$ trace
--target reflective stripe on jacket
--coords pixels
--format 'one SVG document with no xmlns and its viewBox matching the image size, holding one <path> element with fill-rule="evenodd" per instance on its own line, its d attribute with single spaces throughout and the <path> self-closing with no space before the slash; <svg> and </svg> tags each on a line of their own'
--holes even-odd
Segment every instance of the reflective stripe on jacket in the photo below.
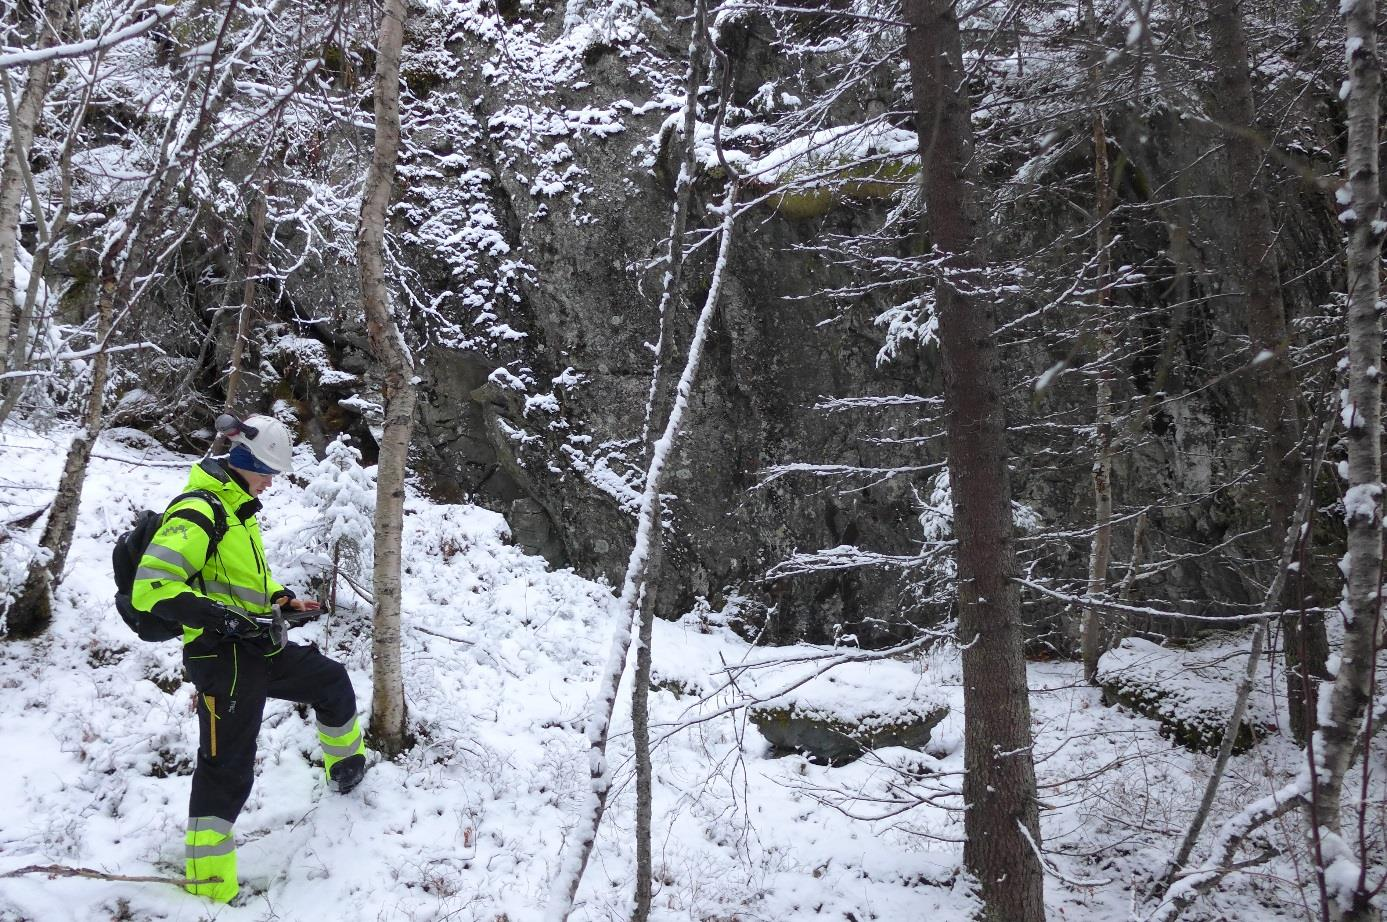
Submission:
<svg viewBox="0 0 1387 922">
<path fill-rule="evenodd" d="M 271 600 L 286 592 L 273 578 L 267 564 L 256 514 L 261 506 L 218 461 L 207 459 L 192 467 L 185 490 L 205 490 L 217 496 L 225 510 L 226 530 L 210 560 L 206 558 L 216 514 L 206 500 L 191 496 L 171 505 L 138 566 L 131 602 L 138 611 L 149 611 L 160 605 L 160 612 L 184 625 L 184 643 L 195 641 L 205 628 L 220 625 L 221 616 L 212 603 L 257 616 L 271 612 Z M 206 528 L 170 513 L 185 509 L 206 520 Z"/>
</svg>

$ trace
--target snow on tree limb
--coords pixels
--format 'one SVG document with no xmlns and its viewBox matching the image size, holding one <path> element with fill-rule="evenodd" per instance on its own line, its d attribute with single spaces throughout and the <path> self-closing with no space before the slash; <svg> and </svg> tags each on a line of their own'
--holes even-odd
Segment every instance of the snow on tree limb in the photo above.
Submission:
<svg viewBox="0 0 1387 922">
<path fill-rule="evenodd" d="M 1115 615 L 1140 615 L 1230 626 L 1238 624 L 1261 623 L 1283 614 L 1279 611 L 1266 611 L 1251 613 L 1232 613 L 1225 615 L 1201 615 L 1120 603 L 1085 595 L 1076 595 L 1060 592 L 1038 582 L 1023 578 L 1016 578 L 1019 584 L 1053 599 Z"/>
<path fill-rule="evenodd" d="M 144 18 L 130 24 L 116 27 L 96 37 L 84 41 L 34 49 L 6 49 L 0 56 L 0 70 L 33 65 L 50 61 L 86 57 L 117 46 L 145 34 L 153 28 L 173 16 L 177 5 L 159 4 L 147 10 L 138 11 Z"/>
</svg>

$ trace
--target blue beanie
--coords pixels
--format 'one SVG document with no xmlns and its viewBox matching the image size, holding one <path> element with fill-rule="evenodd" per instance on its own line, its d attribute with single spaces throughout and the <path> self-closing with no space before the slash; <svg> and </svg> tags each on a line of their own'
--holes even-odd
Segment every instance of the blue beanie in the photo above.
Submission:
<svg viewBox="0 0 1387 922">
<path fill-rule="evenodd" d="M 228 456 L 229 465 L 240 469 L 263 475 L 274 475 L 281 473 L 261 462 L 244 444 L 236 443 L 231 449 Z"/>
</svg>

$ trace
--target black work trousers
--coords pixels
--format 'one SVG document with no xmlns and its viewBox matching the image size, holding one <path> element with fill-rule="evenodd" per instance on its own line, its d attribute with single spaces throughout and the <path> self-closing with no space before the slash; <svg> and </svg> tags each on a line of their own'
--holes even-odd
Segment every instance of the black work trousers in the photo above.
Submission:
<svg viewBox="0 0 1387 922">
<path fill-rule="evenodd" d="M 200 739 L 189 804 L 189 817 L 218 817 L 234 824 L 252 789 L 258 731 L 267 697 L 309 704 L 315 711 L 319 724 L 336 727 L 350 723 L 357 717 L 354 691 L 345 668 L 310 645 L 289 644 L 273 656 L 251 643 L 224 641 L 209 650 L 199 641 L 184 649 L 185 669 L 197 690 Z"/>
</svg>

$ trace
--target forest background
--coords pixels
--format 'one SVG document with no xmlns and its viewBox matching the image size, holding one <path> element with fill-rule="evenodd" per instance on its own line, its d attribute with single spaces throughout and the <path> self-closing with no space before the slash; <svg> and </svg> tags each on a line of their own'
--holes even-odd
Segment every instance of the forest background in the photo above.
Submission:
<svg viewBox="0 0 1387 922">
<path fill-rule="evenodd" d="M 407 500 L 501 511 L 519 550 L 614 588 L 610 646 L 586 711 L 589 784 L 577 795 L 545 912 L 572 912 L 615 780 L 606 751 L 615 711 L 640 754 L 648 743 L 654 619 L 699 619 L 754 647 L 813 650 L 831 668 L 954 652 L 961 728 L 946 777 L 925 786 L 897 767 L 890 809 L 939 809 L 956 821 L 967 911 L 1006 920 L 1042 919 L 1050 886 L 1082 886 L 1056 865 L 1033 747 L 1052 728 L 1035 694 L 1037 663 L 1050 660 L 1214 758 L 1198 764 L 1199 798 L 1160 829 L 1136 830 L 1164 859 L 1086 887 L 1123 893 L 1141 918 L 1193 912 L 1234 878 L 1273 877 L 1277 912 L 1364 919 L 1380 911 L 1383 807 L 1374 739 L 1381 598 L 1379 90 L 1376 4 L 868 2 L 819 5 L 583 3 L 181 4 L 52 1 L 8 6 L 1 64 L 8 135 L 0 196 L 0 431 L 16 452 L 53 438 L 52 469 L 8 482 L 1 579 L 7 638 L 40 643 L 78 607 L 64 594 L 92 514 L 134 501 L 87 494 L 85 479 L 116 437 L 199 453 L 219 411 L 270 411 L 292 425 L 333 471 L 372 470 L 376 489 L 369 575 L 325 547 L 313 578 L 333 593 L 342 570 L 369 621 L 373 745 L 386 758 L 407 759 L 419 734 L 401 628 L 410 626 Z M 636 757 L 632 913 L 651 911 L 651 766 Z M 1256 737 L 1264 795 L 1237 808 L 1217 786 Z M 721 720 L 785 698 L 762 689 L 724 710 L 706 699 Z M 340 476 L 316 467 L 300 484 L 321 491 Z M 617 704 L 630 649 L 634 707 Z M 1084 848 L 1101 854 L 1086 812 Z"/>
</svg>

